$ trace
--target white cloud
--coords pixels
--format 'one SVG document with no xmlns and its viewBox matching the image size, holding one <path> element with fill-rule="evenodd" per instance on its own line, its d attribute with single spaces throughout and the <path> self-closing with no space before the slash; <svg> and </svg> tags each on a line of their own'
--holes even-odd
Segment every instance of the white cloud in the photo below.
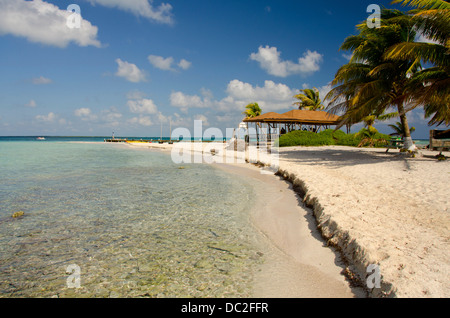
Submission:
<svg viewBox="0 0 450 318">
<path fill-rule="evenodd" d="M 91 115 L 91 110 L 88 108 L 81 108 L 76 110 L 75 109 L 74 114 L 79 117 L 87 116 Z"/>
<path fill-rule="evenodd" d="M 130 124 L 138 124 L 144 126 L 150 126 L 153 124 L 149 116 L 138 115 L 140 116 L 138 117 L 134 117 L 128 120 L 127 122 Z"/>
<path fill-rule="evenodd" d="M 58 116 L 52 112 L 51 112 L 46 115 L 39 115 L 35 116 L 35 119 L 39 121 L 48 122 L 48 123 L 56 121 L 56 120 Z"/>
<path fill-rule="evenodd" d="M 184 70 L 186 70 L 190 68 L 192 64 L 192 63 L 184 59 L 181 59 L 179 63 L 178 62 L 178 66 Z"/>
<path fill-rule="evenodd" d="M 72 29 L 66 26 L 67 18 L 73 13 L 60 9 L 54 5 L 41 0 L 28 1 L 18 0 L 0 0 L 0 35 L 10 34 L 19 37 L 23 37 L 32 42 L 45 44 L 62 48 L 66 47 L 72 42 L 80 46 L 91 46 L 100 47 L 101 43 L 97 39 L 98 28 L 94 26 L 87 20 L 81 19 L 81 27 Z"/>
<path fill-rule="evenodd" d="M 155 67 L 162 70 L 176 71 L 176 70 L 173 66 L 174 62 L 175 62 L 173 57 L 169 57 L 165 58 L 161 56 L 153 55 L 149 55 L 148 58 L 149 62 Z M 189 69 L 192 63 L 184 59 L 181 59 L 177 65 L 181 69 L 185 70 Z"/>
<path fill-rule="evenodd" d="M 87 108 L 79 108 L 74 111 L 75 116 L 79 117 L 83 120 L 96 120 L 97 118 L 97 116 L 93 114 L 92 113 L 91 109 Z"/>
<path fill-rule="evenodd" d="M 158 112 L 157 107 L 151 99 L 139 99 L 137 100 L 128 100 L 127 105 L 132 113 L 145 114 L 155 114 Z"/>
<path fill-rule="evenodd" d="M 127 94 L 128 102 L 127 100 L 127 105 L 132 113 L 143 114 L 156 114 L 159 112 L 158 111 L 157 107 L 153 101 L 153 100 L 145 98 L 145 93 L 136 90 L 128 93 Z"/>
<path fill-rule="evenodd" d="M 126 94 L 127 99 L 142 99 L 144 98 L 146 94 L 138 90 L 133 90 L 135 91 L 131 91 Z"/>
<path fill-rule="evenodd" d="M 112 108 L 108 110 L 103 110 L 101 114 L 101 118 L 105 121 L 114 125 L 118 125 L 119 124 L 119 120 L 122 118 L 122 114 L 118 112 L 115 108 Z"/>
<path fill-rule="evenodd" d="M 33 108 L 37 106 L 36 102 L 34 101 L 36 100 L 31 99 L 33 100 L 31 100 L 26 104 L 25 105 L 26 107 L 30 107 Z"/>
<path fill-rule="evenodd" d="M 424 106 L 420 106 L 407 113 L 407 116 L 409 124 L 422 125 L 427 125 L 428 121 L 429 120 L 425 119 L 425 113 L 423 107 Z M 395 118 L 394 122 L 399 121 L 399 118 Z"/>
<path fill-rule="evenodd" d="M 186 112 L 190 108 L 204 108 L 212 106 L 209 96 L 203 96 L 203 97 L 196 95 L 188 95 L 181 92 L 172 92 L 170 96 L 170 102 L 172 106 L 180 108 L 182 112 Z"/>
<path fill-rule="evenodd" d="M 188 95 L 181 92 L 173 92 L 170 96 L 170 102 L 172 106 L 180 108 L 182 112 L 187 112 L 191 108 L 209 108 L 218 111 L 234 111 L 238 110 L 242 112 L 248 103 L 256 102 L 260 105 L 264 112 L 275 111 L 292 107 L 295 91 L 289 88 L 287 85 L 266 80 L 263 87 L 257 86 L 235 79 L 229 82 L 226 90 L 228 95 L 224 98 L 220 100 L 215 100 L 210 91 L 202 88 L 202 96 L 196 95 Z"/>
<path fill-rule="evenodd" d="M 319 93 L 319 97 L 326 108 L 328 105 L 329 101 L 326 101 L 325 98 L 327 94 L 331 91 L 332 87 L 332 85 L 330 84 L 328 84 L 321 87 L 318 87 Z"/>
<path fill-rule="evenodd" d="M 157 7 L 152 6 L 152 0 L 87 0 L 93 5 L 97 4 L 112 8 L 116 8 L 133 13 L 137 16 L 141 16 L 153 21 L 165 24 L 173 24 L 172 10 L 172 6 L 170 4 L 164 3 Z"/>
<path fill-rule="evenodd" d="M 122 114 L 117 111 L 114 107 L 110 107 L 112 108 L 105 110 L 101 110 L 100 115 L 94 114 L 90 108 L 79 108 L 74 111 L 74 115 L 80 118 L 84 121 L 94 121 L 101 126 L 108 127 L 112 126 L 116 127 L 120 125 L 120 119 L 122 118 Z"/>
<path fill-rule="evenodd" d="M 293 96 L 295 95 L 295 91 L 289 88 L 287 85 L 279 83 L 278 84 L 270 80 L 266 80 L 263 87 L 253 85 L 235 79 L 229 82 L 227 89 L 227 92 L 234 101 L 240 101 L 240 105 L 258 101 L 260 107 L 264 108 L 264 112 L 275 111 L 291 107 L 293 102 Z"/>
<path fill-rule="evenodd" d="M 162 70 L 169 70 L 174 71 L 174 69 L 172 67 L 174 60 L 172 57 L 165 58 L 160 56 L 153 55 L 149 55 L 148 58 L 149 62 L 155 67 Z"/>
<path fill-rule="evenodd" d="M 303 57 L 298 58 L 298 64 L 291 61 L 283 61 L 280 57 L 281 54 L 276 47 L 270 47 L 268 46 L 264 47 L 260 46 L 257 53 L 252 53 L 249 59 L 259 62 L 261 68 L 262 68 L 272 75 L 281 77 L 285 77 L 296 74 L 305 75 L 310 74 L 320 69 L 319 64 L 323 61 L 323 56 L 316 51 L 312 52 L 308 50 L 304 53 Z"/>
<path fill-rule="evenodd" d="M 46 78 L 42 76 L 41 76 L 37 78 L 33 78 L 32 81 L 32 83 L 36 85 L 43 85 L 52 83 L 52 80 L 48 78 Z"/>
<path fill-rule="evenodd" d="M 202 121 L 202 125 L 205 126 L 209 126 L 208 118 L 204 115 L 200 114 L 198 114 L 194 116 L 194 120 L 200 120 Z"/>
<path fill-rule="evenodd" d="M 146 81 L 146 77 L 143 71 L 142 71 L 134 64 L 124 61 L 123 61 L 119 58 L 115 60 L 118 65 L 118 69 L 116 73 L 116 76 L 122 77 L 126 79 L 131 82 L 137 83 L 139 82 Z"/>
<path fill-rule="evenodd" d="M 126 122 L 131 125 L 151 126 L 153 123 L 152 118 L 161 118 L 162 114 L 159 112 L 157 107 L 153 100 L 145 98 L 145 93 L 136 90 L 131 92 L 127 93 L 127 99 L 128 97 L 127 105 L 131 113 L 138 114 L 138 116 L 133 117 L 127 120 Z M 107 114 L 111 121 L 119 122 L 118 121 L 122 116 L 122 115 L 113 110 Z M 147 115 L 152 115 L 151 117 Z"/>
</svg>

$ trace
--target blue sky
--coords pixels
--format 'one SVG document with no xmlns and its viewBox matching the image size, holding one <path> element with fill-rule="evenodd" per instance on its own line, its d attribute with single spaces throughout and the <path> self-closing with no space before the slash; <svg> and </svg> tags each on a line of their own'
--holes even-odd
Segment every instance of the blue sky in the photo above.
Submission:
<svg viewBox="0 0 450 318">
<path fill-rule="evenodd" d="M 182 0 L 151 1 L 147 0 L 44 0 L 0 0 L 0 135 L 49 135 L 108 136 L 114 131 L 116 136 L 159 136 L 162 122 L 165 136 L 170 132 L 167 126 L 192 128 L 194 119 L 203 120 L 204 127 L 235 128 L 241 120 L 245 104 L 258 101 L 264 112 L 272 111 L 283 112 L 294 109 L 292 96 L 301 88 L 316 87 L 324 94 L 329 90 L 329 84 L 338 68 L 348 61 L 344 52 L 338 50 L 346 36 L 356 34 L 355 25 L 368 18 L 367 6 L 372 3 L 390 7 L 389 1 L 358 1 Z M 409 114 L 410 125 L 417 128 L 412 138 L 428 138 L 429 128 L 421 110 L 416 110 Z M 70 4 L 77 4 L 81 10 L 82 21 L 79 28 L 65 24 L 71 13 L 66 10 Z M 374 125 L 382 131 L 392 132 L 384 123 Z"/>
</svg>

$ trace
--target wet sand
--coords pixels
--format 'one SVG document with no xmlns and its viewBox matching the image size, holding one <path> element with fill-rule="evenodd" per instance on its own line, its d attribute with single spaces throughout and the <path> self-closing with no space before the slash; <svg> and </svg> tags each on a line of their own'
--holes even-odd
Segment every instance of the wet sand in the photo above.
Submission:
<svg viewBox="0 0 450 318">
<path fill-rule="evenodd" d="M 351 288 L 342 272 L 345 265 L 337 252 L 331 247 L 327 247 L 318 230 L 312 211 L 304 206 L 300 197 L 294 192 L 290 183 L 274 175 L 264 174 L 255 166 L 247 164 L 214 164 L 217 168 L 252 180 L 252 184 L 256 184 L 255 190 L 257 203 L 251 213 L 252 222 L 261 234 L 261 243 L 264 247 L 266 261 L 255 277 L 254 296 L 261 297 L 278 298 L 329 297 L 334 298 L 365 297 L 365 292 L 360 288 Z"/>
</svg>

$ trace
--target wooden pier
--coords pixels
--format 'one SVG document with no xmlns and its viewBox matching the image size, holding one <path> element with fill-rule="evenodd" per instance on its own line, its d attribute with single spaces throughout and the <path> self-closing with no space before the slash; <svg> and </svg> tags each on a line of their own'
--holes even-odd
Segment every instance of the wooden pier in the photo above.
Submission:
<svg viewBox="0 0 450 318">
<path fill-rule="evenodd" d="M 148 140 L 140 139 L 129 139 L 115 138 L 112 138 L 108 139 L 104 139 L 105 142 L 120 143 L 129 142 L 133 142 L 152 143 L 160 143 L 158 144 L 166 143 L 173 144 L 174 142 L 178 142 L 181 140 L 168 140 L 152 139 Z"/>
<path fill-rule="evenodd" d="M 158 143 L 160 144 L 167 143 L 171 144 L 185 141 L 186 142 L 199 142 L 206 143 L 217 142 L 221 142 L 225 143 L 228 141 L 224 140 L 222 141 L 216 140 L 210 141 L 212 140 L 193 140 L 189 141 L 185 140 L 168 140 L 152 139 L 148 140 L 138 139 L 133 139 L 112 138 L 108 139 L 104 139 L 105 142 L 121 143 L 124 142 L 132 142 L 153 143 Z"/>
</svg>

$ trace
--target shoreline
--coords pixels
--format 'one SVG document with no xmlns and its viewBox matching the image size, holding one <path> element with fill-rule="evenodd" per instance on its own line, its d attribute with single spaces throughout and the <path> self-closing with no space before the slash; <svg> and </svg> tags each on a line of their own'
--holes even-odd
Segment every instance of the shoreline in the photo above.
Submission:
<svg viewBox="0 0 450 318">
<path fill-rule="evenodd" d="M 365 287 L 368 274 L 368 265 L 373 264 L 379 266 L 381 277 L 381 287 L 367 290 L 369 297 L 449 297 L 450 289 L 447 276 L 450 271 L 450 258 L 448 246 L 450 229 L 449 206 L 447 199 L 450 195 L 447 185 L 450 168 L 448 161 L 438 162 L 434 157 L 438 151 L 423 150 L 424 157 L 412 158 L 395 151 L 385 153 L 385 148 L 359 148 L 339 146 L 324 146 L 322 147 L 295 147 L 281 148 L 279 154 L 280 159 L 276 174 L 291 184 L 292 190 L 299 194 L 300 198 L 295 206 L 305 205 L 313 210 L 313 218 L 316 223 L 315 227 L 327 244 L 337 250 L 348 265 L 344 270 L 347 276 Z M 267 164 L 263 156 L 251 162 L 263 165 Z M 247 169 L 251 167 L 248 163 L 243 165 Z M 442 152 L 448 157 L 450 152 Z"/>
<path fill-rule="evenodd" d="M 215 168 L 251 181 L 256 194 L 255 205 L 248 215 L 252 225 L 260 235 L 258 240 L 265 255 L 265 262 L 255 274 L 254 283 L 254 298 L 362 298 L 367 296 L 362 288 L 351 286 L 342 273 L 345 268 L 345 264 L 336 250 L 326 245 L 317 228 L 312 211 L 304 206 L 290 183 L 275 175 L 261 174 L 260 169 L 254 165 L 244 164 L 212 164 Z"/>
<path fill-rule="evenodd" d="M 367 296 L 363 288 L 351 286 L 343 273 L 346 267 L 340 255 L 334 248 L 327 246 L 326 242 L 318 231 L 312 211 L 304 206 L 290 183 L 273 174 L 262 174 L 260 168 L 254 165 L 246 163 L 212 163 L 211 166 L 251 183 L 256 195 L 254 208 L 249 213 L 250 222 L 259 234 L 257 241 L 258 247 L 263 251 L 266 262 L 255 272 L 253 297 L 260 298 L 362 298 Z M 147 145 L 143 143 L 133 144 L 129 147 L 162 151 L 169 154 L 172 147 L 161 145 Z"/>
</svg>

